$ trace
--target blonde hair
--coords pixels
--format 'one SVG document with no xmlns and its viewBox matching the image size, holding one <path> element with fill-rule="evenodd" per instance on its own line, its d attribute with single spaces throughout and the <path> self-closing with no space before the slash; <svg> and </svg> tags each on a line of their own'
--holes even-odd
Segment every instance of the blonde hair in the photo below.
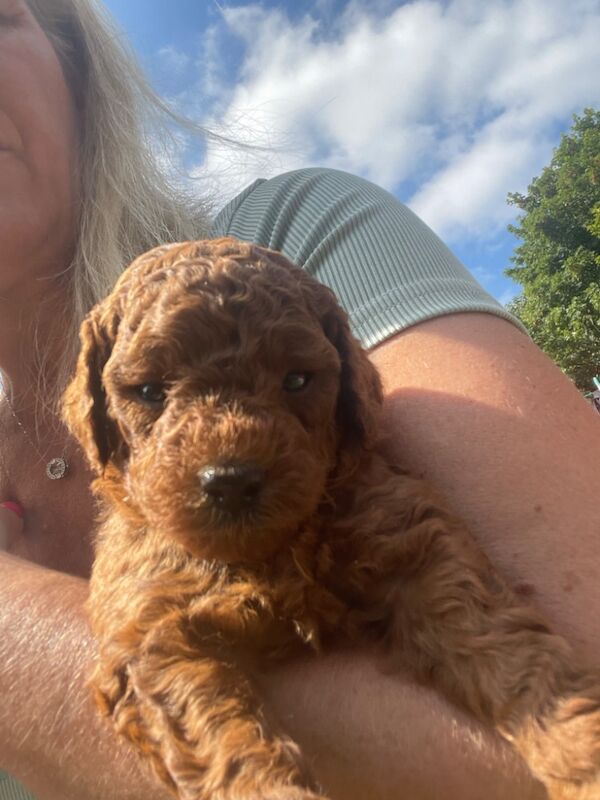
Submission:
<svg viewBox="0 0 600 800">
<path fill-rule="evenodd" d="M 60 277 L 71 301 L 65 308 L 65 318 L 59 321 L 63 358 L 58 374 L 53 375 L 54 386 L 45 392 L 46 400 L 55 405 L 69 376 L 78 346 L 77 334 L 81 320 L 95 303 L 109 293 L 122 269 L 136 256 L 159 243 L 199 238 L 208 234 L 210 204 L 184 191 L 159 168 L 156 146 L 168 149 L 172 122 L 185 122 L 172 113 L 151 88 L 117 29 L 99 4 L 93 0 L 27 0 L 29 7 L 52 44 L 60 61 L 77 110 L 80 126 L 80 152 L 78 156 L 81 198 L 78 236 L 72 262 Z M 40 347 L 40 376 L 45 374 L 44 353 Z"/>
</svg>

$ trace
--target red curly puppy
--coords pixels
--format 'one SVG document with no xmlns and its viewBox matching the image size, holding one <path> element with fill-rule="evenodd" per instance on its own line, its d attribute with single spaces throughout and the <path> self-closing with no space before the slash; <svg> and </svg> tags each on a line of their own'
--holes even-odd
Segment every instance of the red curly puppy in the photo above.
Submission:
<svg viewBox="0 0 600 800">
<path fill-rule="evenodd" d="M 98 476 L 93 486 L 104 508 L 88 606 L 100 653 L 92 681 L 99 704 L 114 726 L 150 758 L 159 776 L 186 800 L 316 800 L 322 798 L 295 745 L 267 719 L 250 677 L 257 664 L 342 640 L 378 644 L 394 664 L 430 684 L 510 739 L 553 798 L 600 799 L 600 674 L 579 668 L 567 642 L 551 633 L 536 612 L 525 606 L 495 574 L 460 521 L 450 514 L 427 485 L 387 462 L 378 449 L 381 390 L 376 370 L 349 330 L 347 319 L 331 292 L 277 253 L 230 239 L 162 246 L 138 258 L 120 279 L 112 295 L 93 310 L 82 326 L 82 345 L 76 375 L 66 394 L 65 416 Z"/>
</svg>

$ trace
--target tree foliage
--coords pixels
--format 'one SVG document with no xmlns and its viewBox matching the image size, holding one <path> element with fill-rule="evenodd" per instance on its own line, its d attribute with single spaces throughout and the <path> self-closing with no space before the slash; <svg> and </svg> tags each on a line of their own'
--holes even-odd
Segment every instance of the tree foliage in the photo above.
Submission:
<svg viewBox="0 0 600 800">
<path fill-rule="evenodd" d="M 530 185 L 526 195 L 511 192 L 507 202 L 523 210 L 516 224 L 508 227 L 522 241 L 511 259 L 514 265 L 505 272 L 523 287 L 522 294 L 510 304 L 511 310 L 524 322 L 537 344 L 556 361 L 581 389 L 590 390 L 592 376 L 600 373 L 600 111 L 586 109 L 582 116 L 575 116 L 573 125 L 568 134 L 563 135 L 550 163 Z"/>
</svg>

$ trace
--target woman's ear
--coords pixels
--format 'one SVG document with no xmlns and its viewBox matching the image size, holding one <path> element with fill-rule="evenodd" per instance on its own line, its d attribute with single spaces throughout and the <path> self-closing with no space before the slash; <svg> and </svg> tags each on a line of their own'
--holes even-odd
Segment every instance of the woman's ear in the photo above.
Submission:
<svg viewBox="0 0 600 800">
<path fill-rule="evenodd" d="M 102 379 L 104 368 L 111 354 L 117 332 L 119 320 L 117 314 L 107 314 L 102 304 L 92 310 L 81 326 L 80 331 L 81 346 L 74 377 L 65 392 L 63 400 L 63 416 L 68 428 L 81 445 L 92 469 L 98 475 L 102 474 L 107 464 L 118 456 L 119 462 L 125 455 L 126 446 L 114 421 L 108 413 L 105 390 Z"/>
</svg>

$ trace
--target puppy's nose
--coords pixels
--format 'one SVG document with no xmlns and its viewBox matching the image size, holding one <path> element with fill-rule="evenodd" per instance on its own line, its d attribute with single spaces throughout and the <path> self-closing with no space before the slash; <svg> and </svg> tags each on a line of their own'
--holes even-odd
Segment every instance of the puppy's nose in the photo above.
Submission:
<svg viewBox="0 0 600 800">
<path fill-rule="evenodd" d="M 264 483 L 264 472 L 253 464 L 240 463 L 220 466 L 209 466 L 199 472 L 200 483 L 211 504 L 224 511 L 234 514 L 249 510 L 255 505 Z"/>
</svg>

